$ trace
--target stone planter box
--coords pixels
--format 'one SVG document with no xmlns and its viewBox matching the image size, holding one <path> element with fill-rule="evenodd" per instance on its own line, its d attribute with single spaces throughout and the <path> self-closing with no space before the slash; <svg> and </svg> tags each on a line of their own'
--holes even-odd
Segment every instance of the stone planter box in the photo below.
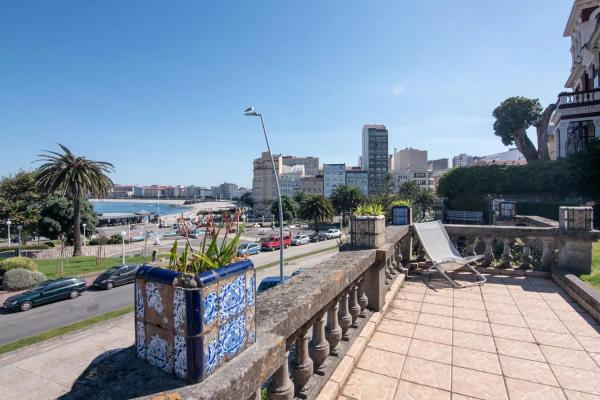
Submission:
<svg viewBox="0 0 600 400">
<path fill-rule="evenodd" d="M 198 274 L 195 278 L 198 283 L 198 288 L 184 288 L 173 285 L 173 280 L 182 274 L 177 272 L 152 266 L 144 266 L 139 269 L 135 283 L 135 346 L 137 356 L 152 365 L 189 383 L 197 383 L 211 374 L 219 367 L 235 357 L 256 340 L 255 313 L 256 278 L 253 264 L 249 259 L 214 270 Z"/>
<path fill-rule="evenodd" d="M 379 216 L 351 216 L 351 247 L 372 248 L 379 248 L 385 244 L 385 218 L 384 214 Z"/>
</svg>

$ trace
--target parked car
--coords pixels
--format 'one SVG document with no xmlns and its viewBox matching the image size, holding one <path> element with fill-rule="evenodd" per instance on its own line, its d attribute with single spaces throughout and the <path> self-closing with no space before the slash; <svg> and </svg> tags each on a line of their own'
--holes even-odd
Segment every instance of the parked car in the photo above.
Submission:
<svg viewBox="0 0 600 400">
<path fill-rule="evenodd" d="M 137 270 L 139 269 L 139 265 L 117 265 L 119 266 L 114 266 L 108 269 L 97 277 L 92 284 L 93 287 L 109 290 L 116 286 L 132 283 L 134 282 Z"/>
<path fill-rule="evenodd" d="M 257 293 L 260 293 L 265 291 L 271 288 L 276 286 L 281 283 L 281 280 L 279 276 L 271 276 L 264 278 L 260 283 L 257 289 Z M 284 281 L 286 281 L 291 278 L 288 276 L 284 276 Z"/>
<path fill-rule="evenodd" d="M 281 239 L 277 236 L 269 236 L 261 239 L 261 250 L 266 251 L 272 251 L 281 247 Z M 288 235 L 284 235 L 283 241 L 283 245 L 286 249 L 291 243 L 291 237 Z"/>
<path fill-rule="evenodd" d="M 326 235 L 327 239 L 331 239 L 340 238 L 342 235 L 341 231 L 338 229 L 329 229 L 325 232 L 325 237 Z"/>
<path fill-rule="evenodd" d="M 243 243 L 238 246 L 237 253 L 238 256 L 251 255 L 260 253 L 261 247 L 258 243 Z"/>
<path fill-rule="evenodd" d="M 299 245 L 308 244 L 310 241 L 310 239 L 308 235 L 295 235 L 292 239 L 292 245 L 299 246 Z"/>
<path fill-rule="evenodd" d="M 76 299 L 82 292 L 86 290 L 86 283 L 85 279 L 77 277 L 66 277 L 53 280 L 48 280 L 24 292 L 10 297 L 5 300 L 4 305 L 7 309 L 13 310 L 28 311 L 33 307 L 43 304 L 65 299 Z"/>
<path fill-rule="evenodd" d="M 327 235 L 326 237 L 325 233 L 316 232 L 309 237 L 311 242 L 317 242 L 327 240 Z"/>
</svg>

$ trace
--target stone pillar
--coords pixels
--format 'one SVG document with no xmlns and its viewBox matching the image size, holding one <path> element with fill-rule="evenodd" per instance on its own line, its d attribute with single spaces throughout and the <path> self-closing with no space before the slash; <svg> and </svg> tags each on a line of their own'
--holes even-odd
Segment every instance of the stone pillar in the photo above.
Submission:
<svg viewBox="0 0 600 400">
<path fill-rule="evenodd" d="M 313 362 L 309 355 L 309 334 L 308 336 L 309 327 L 305 327 L 301 331 L 299 336 L 296 340 L 296 351 L 294 359 L 292 363 L 292 379 L 294 383 L 296 397 L 303 398 L 307 398 L 306 394 L 306 385 L 313 373 Z"/>
<path fill-rule="evenodd" d="M 530 269 L 532 268 L 532 264 L 533 258 L 531 254 L 531 240 L 527 238 L 523 238 L 523 250 L 521 258 L 521 263 L 520 268 L 523 269 Z"/>
<path fill-rule="evenodd" d="M 502 259 L 502 262 L 500 266 L 502 268 L 510 268 L 513 257 L 512 259 L 511 249 L 512 239 L 505 238 L 504 240 L 503 238 L 503 251 L 501 259 Z"/>
<path fill-rule="evenodd" d="M 339 300 L 336 300 L 335 304 L 328 310 L 327 317 L 327 324 L 325 332 L 326 338 L 329 343 L 330 349 L 330 354 L 334 356 L 338 355 L 337 350 L 336 352 L 337 345 L 341 339 L 342 335 L 342 331 L 338 321 Z"/>
<path fill-rule="evenodd" d="M 410 261 L 412 250 L 412 235 L 413 234 L 409 233 L 400 240 L 400 252 L 401 256 L 402 264 L 405 268 L 409 268 Z"/>
<path fill-rule="evenodd" d="M 543 268 L 549 271 L 553 265 L 554 261 L 555 239 L 553 238 L 543 238 L 542 240 L 543 244 L 543 248 L 541 260 Z"/>
<path fill-rule="evenodd" d="M 324 363 L 330 352 L 330 347 L 328 341 L 326 340 L 325 323 L 325 312 L 321 312 L 317 317 L 313 325 L 312 339 L 310 343 L 309 352 L 311 358 L 312 358 L 314 366 L 314 372 L 319 375 L 323 375 Z"/>
<path fill-rule="evenodd" d="M 490 266 L 492 263 L 494 259 L 493 248 L 493 240 L 495 240 L 491 237 L 486 237 L 484 238 L 485 244 L 485 248 L 483 260 L 483 265 L 486 266 Z"/>
<path fill-rule="evenodd" d="M 374 311 L 382 311 L 385 301 L 385 294 L 387 290 L 385 284 L 386 277 L 385 272 L 385 251 L 376 251 L 376 260 L 374 264 L 368 268 L 365 277 L 365 292 L 368 298 L 368 308 Z"/>
<path fill-rule="evenodd" d="M 269 400 L 292 400 L 294 397 L 294 385 L 290 379 L 289 374 L 288 362 L 289 352 L 286 352 L 285 357 L 283 361 L 283 365 L 278 369 L 272 377 L 270 385 L 268 389 Z"/>
<path fill-rule="evenodd" d="M 592 251 L 592 240 L 589 240 L 565 237 L 564 236 L 560 238 L 560 245 L 557 264 L 559 268 L 567 269 L 576 275 L 591 273 Z"/>
</svg>

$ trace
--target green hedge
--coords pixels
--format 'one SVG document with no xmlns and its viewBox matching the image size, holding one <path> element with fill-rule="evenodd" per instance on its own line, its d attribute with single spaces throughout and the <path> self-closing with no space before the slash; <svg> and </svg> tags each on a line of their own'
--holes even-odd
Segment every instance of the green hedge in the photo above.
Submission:
<svg viewBox="0 0 600 400">
<path fill-rule="evenodd" d="M 43 243 L 38 244 L 24 245 L 20 248 L 23 250 L 46 250 L 50 248 L 51 247 L 44 243 Z M 17 251 L 19 247 L 14 245 L 12 246 L 0 246 L 0 252 L 7 251 Z"/>
</svg>

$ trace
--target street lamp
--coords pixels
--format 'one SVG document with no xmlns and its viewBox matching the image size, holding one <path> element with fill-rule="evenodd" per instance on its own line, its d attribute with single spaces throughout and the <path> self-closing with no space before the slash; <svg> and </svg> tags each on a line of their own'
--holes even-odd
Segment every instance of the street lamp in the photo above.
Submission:
<svg viewBox="0 0 600 400">
<path fill-rule="evenodd" d="M 87 223 L 83 223 L 82 225 L 83 229 L 83 244 L 85 247 L 86 243 L 86 229 Z"/>
<path fill-rule="evenodd" d="M 19 243 L 18 250 L 18 254 L 19 258 L 21 256 L 22 244 L 22 239 L 21 232 L 23 227 L 20 223 L 19 225 L 17 225 L 18 235 Z"/>
<path fill-rule="evenodd" d="M 12 222 L 9 218 L 6 222 L 8 233 L 8 244 L 9 248 L 11 246 L 11 242 L 10 227 L 12 223 Z"/>
<path fill-rule="evenodd" d="M 259 117 L 260 119 L 262 128 L 270 157 L 275 178 L 278 200 L 279 221 L 280 245 L 280 280 L 283 284 L 284 276 L 284 257 L 283 253 L 284 249 L 283 222 L 282 202 L 278 176 L 270 146 L 267 133 L 262 115 L 254 110 L 252 106 L 247 108 L 244 112 L 244 116 Z"/>
<path fill-rule="evenodd" d="M 122 264 L 125 265 L 125 238 L 127 233 L 124 231 L 121 232 L 122 240 Z"/>
</svg>

